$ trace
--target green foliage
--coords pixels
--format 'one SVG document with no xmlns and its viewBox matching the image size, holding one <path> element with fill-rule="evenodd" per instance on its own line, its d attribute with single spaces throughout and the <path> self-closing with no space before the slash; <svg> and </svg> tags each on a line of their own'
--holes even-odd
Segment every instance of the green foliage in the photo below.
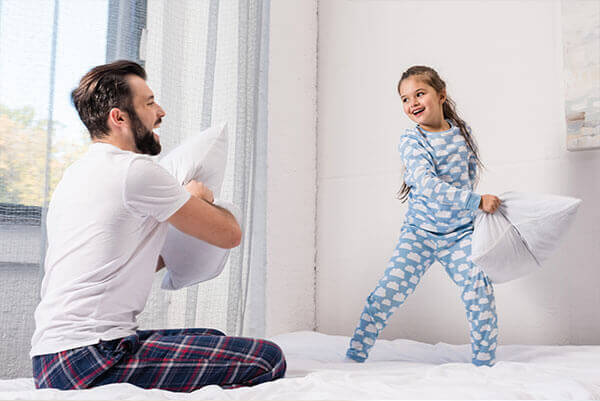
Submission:
<svg viewBox="0 0 600 401">
<path fill-rule="evenodd" d="M 35 120 L 35 113 L 32 107 L 24 107 L 20 109 L 11 109 L 0 104 L 0 203 L 12 203 L 35 206 L 42 206 L 45 199 L 45 193 L 46 167 L 49 166 L 49 189 L 48 200 L 66 168 L 84 153 L 88 145 L 84 135 L 77 141 L 57 140 L 52 134 L 51 152 L 47 156 L 48 120 Z M 56 128 L 60 123 L 53 121 L 52 127 Z"/>
</svg>

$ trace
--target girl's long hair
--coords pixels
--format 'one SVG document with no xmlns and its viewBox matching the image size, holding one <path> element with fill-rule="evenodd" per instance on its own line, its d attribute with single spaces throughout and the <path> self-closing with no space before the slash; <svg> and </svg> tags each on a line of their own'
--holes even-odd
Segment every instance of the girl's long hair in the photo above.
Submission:
<svg viewBox="0 0 600 401">
<path fill-rule="evenodd" d="M 468 130 L 465 121 L 461 119 L 456 111 L 456 103 L 446 94 L 446 99 L 442 106 L 444 119 L 450 120 L 455 126 L 459 127 L 461 133 L 469 149 L 475 157 L 478 166 L 483 169 L 483 165 L 480 159 L 478 146 Z M 400 88 L 402 82 L 408 78 L 414 76 L 419 76 L 425 83 L 434 88 L 437 93 L 441 93 L 446 90 L 446 85 L 435 70 L 426 66 L 413 66 L 406 70 L 402 75 L 397 88 L 399 94 Z M 403 184 L 397 195 L 402 202 L 405 202 L 411 189 L 404 181 Z M 479 167 L 477 173 L 476 182 L 478 181 L 479 171 Z"/>
</svg>

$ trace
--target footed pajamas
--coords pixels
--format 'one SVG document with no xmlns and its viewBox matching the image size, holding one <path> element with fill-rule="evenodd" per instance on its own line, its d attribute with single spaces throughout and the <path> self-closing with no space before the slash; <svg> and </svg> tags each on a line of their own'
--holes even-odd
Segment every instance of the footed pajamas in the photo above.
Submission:
<svg viewBox="0 0 600 401">
<path fill-rule="evenodd" d="M 482 197 L 472 191 L 476 175 L 476 162 L 459 129 L 451 124 L 450 130 L 436 133 L 425 131 L 418 127 L 409 130 L 402 136 L 399 148 L 406 169 L 405 182 L 411 189 L 408 198 L 408 209 L 398 243 L 383 277 L 368 298 L 347 352 L 348 357 L 360 362 L 366 360 L 369 351 L 391 315 L 415 289 L 427 269 L 437 260 L 441 263 L 450 277 L 461 289 L 461 296 L 469 323 L 473 365 L 494 365 L 498 331 L 493 286 L 483 271 L 470 261 L 474 214 Z"/>
</svg>

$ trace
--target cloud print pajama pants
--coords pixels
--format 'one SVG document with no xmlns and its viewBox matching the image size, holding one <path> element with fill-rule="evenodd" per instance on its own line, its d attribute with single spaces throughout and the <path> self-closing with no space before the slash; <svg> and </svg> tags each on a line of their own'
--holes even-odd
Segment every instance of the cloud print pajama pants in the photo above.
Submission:
<svg viewBox="0 0 600 401">
<path fill-rule="evenodd" d="M 421 278 L 433 262 L 437 260 L 441 263 L 452 280 L 462 289 L 461 298 L 466 308 L 467 317 L 470 327 L 470 334 L 473 364 L 492 366 L 495 362 L 495 352 L 497 344 L 497 318 L 492 284 L 480 268 L 470 262 L 472 225 L 447 234 L 436 234 L 422 230 L 413 226 L 404 225 L 397 246 L 383 277 L 368 298 L 357 327 L 351 340 L 347 355 L 351 359 L 361 362 L 367 358 L 369 351 L 395 309 L 402 305 L 408 296 L 413 293 Z"/>
</svg>

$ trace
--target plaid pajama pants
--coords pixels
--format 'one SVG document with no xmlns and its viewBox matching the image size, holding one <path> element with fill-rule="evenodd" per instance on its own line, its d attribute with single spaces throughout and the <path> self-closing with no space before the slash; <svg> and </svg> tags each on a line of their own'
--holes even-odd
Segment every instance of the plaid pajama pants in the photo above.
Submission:
<svg viewBox="0 0 600 401">
<path fill-rule="evenodd" d="M 155 388 L 180 392 L 190 392 L 207 385 L 215 384 L 225 388 L 254 385 L 283 377 L 286 369 L 286 363 L 281 349 L 274 343 L 264 340 L 226 336 L 219 331 L 210 329 L 175 329 L 171 330 L 145 330 L 124 338 L 55 353 L 33 357 L 33 372 L 36 388 L 83 389 L 113 383 L 128 383 L 144 388 Z"/>
</svg>

